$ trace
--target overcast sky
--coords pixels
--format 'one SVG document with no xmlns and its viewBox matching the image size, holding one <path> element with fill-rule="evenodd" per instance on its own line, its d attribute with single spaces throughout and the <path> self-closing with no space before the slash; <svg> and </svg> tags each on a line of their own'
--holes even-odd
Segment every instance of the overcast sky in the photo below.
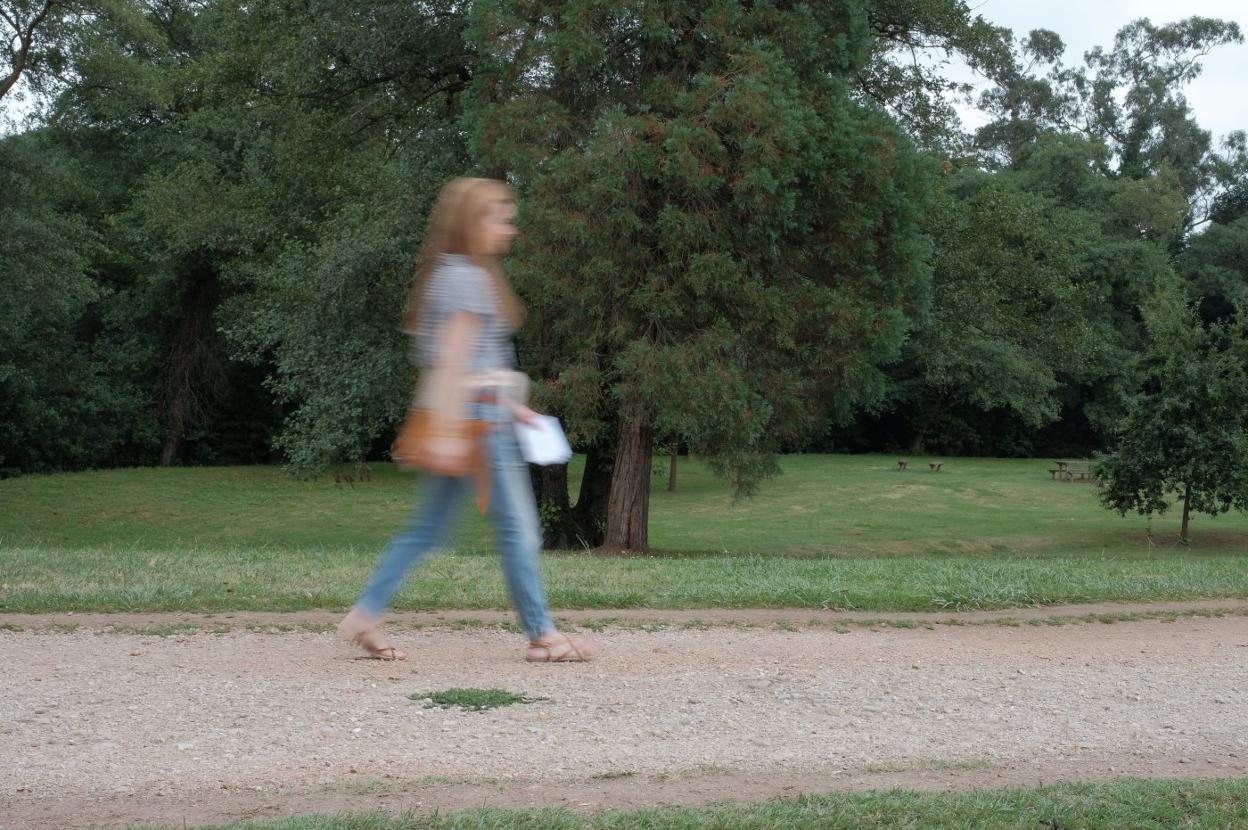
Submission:
<svg viewBox="0 0 1248 830">
<path fill-rule="evenodd" d="M 1213 17 L 1233 21 L 1248 35 L 1248 0 L 1048 0 L 968 0 L 975 12 L 995 24 L 1012 29 L 1017 37 L 1037 28 L 1053 30 L 1061 36 L 1067 47 L 1065 64 L 1081 64 L 1083 53 L 1098 45 L 1110 47 L 1117 31 L 1132 20 L 1144 17 L 1159 25 L 1192 16 Z M 1203 74 L 1185 91 L 1197 121 L 1202 127 L 1213 132 L 1215 140 L 1234 130 L 1248 130 L 1248 44 L 1222 46 L 1202 60 Z M 978 126 L 985 120 L 973 111 L 962 111 L 968 129 Z"/>
</svg>

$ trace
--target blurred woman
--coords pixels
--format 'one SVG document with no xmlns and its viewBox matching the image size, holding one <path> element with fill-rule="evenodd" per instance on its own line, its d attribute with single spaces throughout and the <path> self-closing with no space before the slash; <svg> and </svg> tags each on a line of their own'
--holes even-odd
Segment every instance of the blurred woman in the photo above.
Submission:
<svg viewBox="0 0 1248 830">
<path fill-rule="evenodd" d="M 537 415 L 525 405 L 527 378 L 516 370 L 513 334 L 522 322 L 523 308 L 498 263 L 516 235 L 514 193 L 503 183 L 489 179 L 460 178 L 443 187 L 433 211 L 410 294 L 406 329 L 412 337 L 412 358 L 422 369 L 421 390 L 403 433 L 408 461 L 427 472 L 423 496 L 406 526 L 389 542 L 355 606 L 339 625 L 339 633 L 379 660 L 402 660 L 408 656 L 385 638 L 380 626 L 381 617 L 409 571 L 444 544 L 458 503 L 476 479 L 480 501 L 488 501 L 509 595 L 528 640 L 526 659 L 537 662 L 588 661 L 599 653 L 596 640 L 559 633 L 550 620 L 538 565 L 541 546 L 540 525 L 527 466 L 516 440 L 514 424 L 533 420 Z"/>
</svg>

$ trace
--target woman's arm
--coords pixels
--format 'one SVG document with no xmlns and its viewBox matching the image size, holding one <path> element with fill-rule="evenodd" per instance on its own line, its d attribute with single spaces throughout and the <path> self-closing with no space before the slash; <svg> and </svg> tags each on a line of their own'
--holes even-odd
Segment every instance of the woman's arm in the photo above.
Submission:
<svg viewBox="0 0 1248 830">
<path fill-rule="evenodd" d="M 452 315 L 443 323 L 438 350 L 438 364 L 431 379 L 430 400 L 438 421 L 454 422 L 465 418 L 468 403 L 466 387 L 464 381 L 475 336 L 479 323 L 478 315 L 464 311 Z"/>
<path fill-rule="evenodd" d="M 431 410 L 433 421 L 424 449 L 426 463 L 433 468 L 453 468 L 459 466 L 472 450 L 471 443 L 454 424 L 467 418 L 468 396 L 464 380 L 475 335 L 479 322 L 478 315 L 466 311 L 456 313 L 447 318 L 440 333 L 438 348 L 438 365 L 432 370 L 424 404 Z"/>
</svg>

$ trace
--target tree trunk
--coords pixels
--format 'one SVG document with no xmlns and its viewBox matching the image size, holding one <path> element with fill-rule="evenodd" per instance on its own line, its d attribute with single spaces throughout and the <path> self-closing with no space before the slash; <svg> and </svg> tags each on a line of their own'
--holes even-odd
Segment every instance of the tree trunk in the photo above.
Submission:
<svg viewBox="0 0 1248 830">
<path fill-rule="evenodd" d="M 608 501 L 614 459 L 613 446 L 596 446 L 589 449 L 576 503 L 572 507 L 568 494 L 568 474 L 566 465 L 531 468 L 531 476 L 542 525 L 544 548 L 548 550 L 568 550 L 599 547 L 605 538 Z"/>
<path fill-rule="evenodd" d="M 586 464 L 576 504 L 572 511 L 572 519 L 577 537 L 577 547 L 597 547 L 603 544 L 606 534 L 609 496 L 613 470 L 615 463 L 615 443 L 592 446 L 587 453 Z"/>
<path fill-rule="evenodd" d="M 542 529 L 543 547 L 548 550 L 565 550 L 577 547 L 568 491 L 567 464 L 546 466 L 531 465 L 530 470 Z"/>
<path fill-rule="evenodd" d="M 164 467 L 171 466 L 181 447 L 186 428 L 186 408 L 183 403 L 182 399 L 175 399 L 171 406 L 168 428 L 160 457 L 159 466 Z"/>
<path fill-rule="evenodd" d="M 619 438 L 608 503 L 607 530 L 602 549 L 609 552 L 624 551 L 643 553 L 648 550 L 648 505 L 653 447 L 651 425 L 638 418 L 623 418 L 620 423 Z"/>
<path fill-rule="evenodd" d="M 11 72 L 0 80 L 0 98 L 3 98 L 18 81 L 25 67 L 25 56 L 20 54 Z"/>
<path fill-rule="evenodd" d="M 165 400 L 167 416 L 167 429 L 159 466 L 170 466 L 179 453 L 188 428 L 201 420 L 210 404 L 223 394 L 226 384 L 225 369 L 214 348 L 212 318 L 219 300 L 219 285 L 210 265 L 200 262 L 192 264 L 189 284 L 183 293 L 179 317 L 173 339 L 165 380 Z"/>
<path fill-rule="evenodd" d="M 679 443 L 675 443 L 672 447 L 670 459 L 670 465 L 667 492 L 675 492 L 677 485 L 678 453 Z"/>
<path fill-rule="evenodd" d="M 1189 529 L 1190 502 L 1191 498 L 1191 484 L 1185 484 L 1185 489 L 1180 537 L 1181 544 L 1186 545 L 1190 544 Z"/>
</svg>

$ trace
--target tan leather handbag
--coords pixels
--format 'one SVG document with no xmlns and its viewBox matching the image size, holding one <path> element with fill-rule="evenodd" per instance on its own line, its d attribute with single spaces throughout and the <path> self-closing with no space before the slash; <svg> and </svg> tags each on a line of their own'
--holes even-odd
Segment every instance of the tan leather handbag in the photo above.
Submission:
<svg viewBox="0 0 1248 830">
<path fill-rule="evenodd" d="M 428 409 L 414 408 L 409 409 L 391 450 L 391 456 L 403 470 L 422 470 L 446 476 L 463 477 L 482 468 L 484 464 L 484 447 L 482 439 L 489 428 L 489 423 L 476 420 L 464 420 L 448 421 L 436 418 L 434 412 Z M 471 449 L 456 463 L 449 465 L 429 458 L 425 451 L 431 437 L 461 438 L 469 442 Z"/>
</svg>

